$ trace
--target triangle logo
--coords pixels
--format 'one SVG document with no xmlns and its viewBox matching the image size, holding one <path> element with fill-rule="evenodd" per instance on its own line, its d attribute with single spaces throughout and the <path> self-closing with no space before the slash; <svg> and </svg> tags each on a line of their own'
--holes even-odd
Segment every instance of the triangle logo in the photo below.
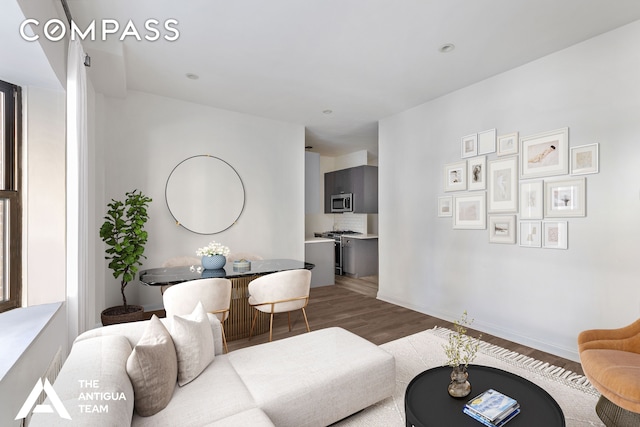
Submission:
<svg viewBox="0 0 640 427">
<path fill-rule="evenodd" d="M 15 420 L 26 418 L 32 408 L 33 408 L 33 413 L 53 413 L 55 411 L 61 418 L 71 420 L 71 417 L 53 388 L 48 379 L 45 378 L 44 382 L 39 378 L 16 417 Z M 50 400 L 52 405 L 44 404 L 36 404 L 37 400 L 43 390 Z"/>
</svg>

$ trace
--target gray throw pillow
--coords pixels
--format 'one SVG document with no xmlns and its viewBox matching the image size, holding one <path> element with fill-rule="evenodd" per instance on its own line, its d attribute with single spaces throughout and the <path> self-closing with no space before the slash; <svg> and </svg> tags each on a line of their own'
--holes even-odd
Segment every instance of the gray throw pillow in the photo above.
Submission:
<svg viewBox="0 0 640 427">
<path fill-rule="evenodd" d="M 153 315 L 145 331 L 127 360 L 126 369 L 134 389 L 134 408 L 140 416 L 150 416 L 165 408 L 171 399 L 175 388 L 177 373 L 177 357 L 173 341 L 169 332 L 157 317 Z"/>
</svg>

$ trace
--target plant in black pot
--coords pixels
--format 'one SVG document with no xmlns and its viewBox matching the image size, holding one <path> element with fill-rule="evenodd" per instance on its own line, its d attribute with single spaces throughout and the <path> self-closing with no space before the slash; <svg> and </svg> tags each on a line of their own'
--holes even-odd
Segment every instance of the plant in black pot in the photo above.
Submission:
<svg viewBox="0 0 640 427">
<path fill-rule="evenodd" d="M 152 200 L 137 190 L 126 193 L 126 199 L 122 201 L 113 200 L 108 205 L 108 211 L 103 224 L 100 229 L 100 236 L 107 246 L 105 259 L 110 260 L 108 267 L 113 271 L 114 278 L 120 278 L 120 289 L 124 305 L 107 308 L 101 314 L 102 325 L 106 325 L 141 320 L 145 317 L 143 306 L 127 304 L 125 289 L 128 283 L 134 279 L 142 258 L 146 258 L 143 253 L 149 234 L 143 229 L 148 219 L 147 206 Z"/>
</svg>

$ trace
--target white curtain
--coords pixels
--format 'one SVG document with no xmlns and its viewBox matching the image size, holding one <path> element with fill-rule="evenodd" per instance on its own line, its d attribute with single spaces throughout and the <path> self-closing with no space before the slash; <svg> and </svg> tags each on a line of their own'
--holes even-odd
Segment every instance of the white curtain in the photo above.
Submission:
<svg viewBox="0 0 640 427">
<path fill-rule="evenodd" d="M 84 64 L 85 54 L 79 40 L 70 40 L 68 53 L 67 74 L 67 91 L 66 122 L 67 137 L 66 148 L 66 171 L 67 245 L 66 255 L 67 263 L 66 273 L 67 295 L 68 337 L 70 344 L 78 334 L 86 330 L 87 291 L 88 277 L 88 193 L 86 185 L 88 177 L 87 105 L 87 93 L 86 72 Z"/>
</svg>

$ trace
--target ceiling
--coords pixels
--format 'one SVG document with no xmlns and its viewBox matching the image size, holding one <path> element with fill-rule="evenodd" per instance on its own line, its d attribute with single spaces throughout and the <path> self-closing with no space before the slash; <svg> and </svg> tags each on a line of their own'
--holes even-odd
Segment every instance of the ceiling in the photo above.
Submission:
<svg viewBox="0 0 640 427">
<path fill-rule="evenodd" d="M 142 37 L 150 34 L 143 25 L 150 18 L 158 19 L 162 36 L 172 36 L 161 27 L 167 19 L 176 19 L 179 38 L 175 41 L 138 41 L 131 36 L 120 42 L 116 34 L 105 41 L 83 42 L 92 59 L 91 76 L 95 89 L 111 96 L 126 96 L 126 90 L 137 90 L 220 108 L 305 125 L 306 143 L 322 154 L 336 156 L 365 149 L 377 156 L 377 121 L 631 22 L 640 19 L 640 3 L 636 0 L 404 0 L 163 0 L 67 0 L 74 20 L 84 29 L 91 20 L 116 19 L 123 27 L 131 19 Z M 446 43 L 454 43 L 455 49 L 448 53 L 438 51 Z M 187 79 L 188 73 L 197 74 L 198 79 Z"/>
</svg>

